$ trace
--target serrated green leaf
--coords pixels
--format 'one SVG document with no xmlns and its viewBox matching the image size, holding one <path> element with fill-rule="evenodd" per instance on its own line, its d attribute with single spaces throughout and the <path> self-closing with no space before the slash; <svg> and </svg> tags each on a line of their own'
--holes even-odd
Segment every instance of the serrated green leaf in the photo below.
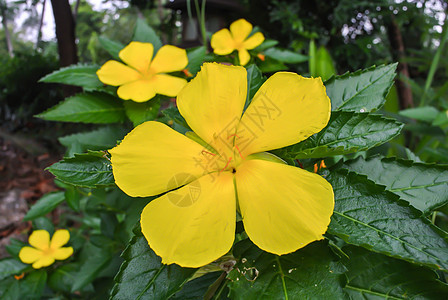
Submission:
<svg viewBox="0 0 448 300">
<path fill-rule="evenodd" d="M 446 271 L 448 267 L 448 244 L 446 240 L 446 234 L 433 225 L 417 210 L 411 207 L 405 201 L 400 201 L 398 196 L 373 183 L 364 176 L 344 170 L 330 173 L 327 179 L 332 185 L 335 197 L 335 207 L 328 232 L 341 238 L 347 243 L 357 245 L 379 253 L 409 261 L 416 264 L 424 265 Z"/>
<path fill-rule="evenodd" d="M 345 264 L 348 270 L 346 274 L 348 282 L 344 288 L 353 300 L 370 299 L 389 299 L 393 300 L 404 299 L 448 299 L 448 285 L 438 280 L 436 273 L 428 269 L 411 264 L 407 262 L 392 258 L 356 247 L 352 246 L 343 247 L 344 252 L 351 258 Z"/>
<path fill-rule="evenodd" d="M 245 105 L 246 109 L 255 94 L 264 82 L 266 79 L 262 74 L 261 70 L 254 64 L 253 64 L 247 67 L 247 95 Z"/>
<path fill-rule="evenodd" d="M 230 291 L 229 298 L 235 299 L 345 299 L 345 293 L 342 288 L 344 267 L 331 252 L 326 242 L 315 242 L 291 254 L 279 256 L 262 251 L 247 239 L 234 245 L 234 254 L 240 261 L 229 275 L 230 282 L 228 284 Z"/>
<path fill-rule="evenodd" d="M 433 107 L 429 106 L 427 106 L 423 107 L 411 108 L 399 111 L 398 113 L 403 116 L 414 119 L 427 122 L 433 122 L 436 118 L 440 111 Z"/>
<path fill-rule="evenodd" d="M 383 65 L 367 69 L 330 78 L 325 84 L 327 93 L 331 101 L 332 110 L 341 110 L 363 112 L 368 112 L 377 110 L 384 104 L 386 96 L 394 80 L 397 63 L 387 65 Z"/>
<path fill-rule="evenodd" d="M 29 221 L 45 215 L 50 212 L 54 210 L 59 204 L 63 202 L 65 198 L 64 192 L 55 192 L 46 194 L 39 199 L 30 209 L 24 217 L 24 221 Z"/>
<path fill-rule="evenodd" d="M 192 49 L 187 50 L 188 64 L 186 68 L 193 76 L 199 71 L 204 60 L 206 52 L 206 49 L 204 46 L 202 46 Z"/>
<path fill-rule="evenodd" d="M 119 272 L 115 278 L 116 283 L 111 292 L 111 299 L 168 299 L 177 292 L 194 273 L 197 269 L 186 268 L 182 268 L 175 264 L 167 265 L 162 264 L 160 258 L 149 248 L 148 243 L 141 232 L 140 227 L 136 226 L 134 230 L 134 236 L 125 250 L 122 255 L 125 260 L 121 267 Z"/>
<path fill-rule="evenodd" d="M 57 105 L 36 116 L 45 120 L 68 122 L 75 122 L 88 123 L 103 124 L 121 122 L 125 121 L 126 117 L 122 101 L 110 95 L 102 93 L 82 93 L 68 98 L 64 101 Z"/>
<path fill-rule="evenodd" d="M 208 273 L 200 277 L 194 279 L 186 283 L 183 288 L 172 297 L 171 296 L 170 300 L 189 300 L 204 299 L 204 296 L 209 288 L 223 273 L 223 271 L 217 271 L 215 272 Z"/>
<path fill-rule="evenodd" d="M 126 114 L 131 121 L 132 121 L 135 127 L 147 121 L 154 120 L 157 116 L 159 112 L 160 106 L 160 98 L 156 96 L 156 97 L 147 101 L 142 103 L 138 103 L 133 101 L 125 101 L 124 104 Z"/>
<path fill-rule="evenodd" d="M 143 19 L 139 18 L 137 18 L 137 19 L 132 40 L 135 41 L 144 42 L 153 44 L 154 50 L 154 55 L 158 50 L 158 49 L 162 47 L 162 43 L 160 39 L 152 27 L 149 26 Z"/>
<path fill-rule="evenodd" d="M 297 53 L 285 49 L 273 48 L 269 48 L 263 52 L 264 55 L 271 58 L 279 61 L 285 63 L 294 64 L 304 62 L 308 60 L 308 56 L 307 56 Z"/>
<path fill-rule="evenodd" d="M 14 258 L 5 258 L 0 260 L 0 280 L 2 280 L 7 277 L 21 273 L 29 267 L 29 265 L 24 264 L 16 259 Z"/>
<path fill-rule="evenodd" d="M 359 151 L 363 151 L 380 145 L 390 140 L 399 134 L 403 125 L 392 119 L 388 119 L 381 116 L 367 113 L 360 113 L 339 111 L 332 113 L 329 123 L 323 130 L 304 141 L 294 145 L 274 151 L 277 155 L 283 158 L 288 159 L 316 158 L 353 153 Z"/>
<path fill-rule="evenodd" d="M 53 72 L 40 79 L 40 82 L 55 83 L 59 83 L 71 85 L 80 86 L 86 89 L 92 90 L 98 88 L 103 87 L 103 83 L 100 82 L 96 74 L 99 67 L 95 65 L 84 65 L 80 64 L 66 67 Z"/>
<path fill-rule="evenodd" d="M 102 47 L 116 60 L 120 60 L 118 53 L 119 55 L 119 53 L 125 46 L 119 42 L 115 41 L 112 40 L 104 36 L 100 36 L 99 39 L 99 41 Z"/>
<path fill-rule="evenodd" d="M 92 131 L 74 134 L 62 137 L 58 139 L 61 144 L 68 148 L 68 156 L 71 157 L 76 153 L 80 153 L 84 152 L 88 150 L 104 150 L 109 149 L 117 145 L 117 141 L 122 140 L 127 133 L 127 130 L 121 126 L 106 126 Z"/>
<path fill-rule="evenodd" d="M 71 158 L 66 158 L 54 164 L 47 168 L 58 179 L 64 182 L 77 186 L 92 188 L 114 185 L 114 178 L 112 173 L 112 169 L 110 161 L 104 157 L 100 157 L 91 153 L 86 154 L 75 154 L 75 156 Z"/>
<path fill-rule="evenodd" d="M 365 175 L 371 180 L 379 184 L 386 186 L 386 189 L 396 194 L 403 200 L 407 201 L 413 206 L 426 214 L 437 208 L 442 206 L 448 203 L 448 166 L 434 165 L 436 164 L 417 163 L 407 160 L 392 158 L 373 157 L 366 160 L 360 157 L 355 160 L 346 162 L 343 167 L 357 173 Z"/>
</svg>

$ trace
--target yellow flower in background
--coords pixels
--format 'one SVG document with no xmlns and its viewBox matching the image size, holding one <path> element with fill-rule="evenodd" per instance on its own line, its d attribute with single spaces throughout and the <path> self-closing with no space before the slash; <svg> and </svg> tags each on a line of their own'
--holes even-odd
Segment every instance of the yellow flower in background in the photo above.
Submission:
<svg viewBox="0 0 448 300">
<path fill-rule="evenodd" d="M 146 205 L 141 216 L 141 229 L 151 248 L 160 256 L 165 264 L 175 263 L 185 267 L 199 267 L 215 260 L 228 252 L 232 247 L 235 235 L 236 209 L 240 212 L 247 235 L 261 249 L 278 255 L 290 253 L 316 240 L 322 239 L 330 221 L 334 206 L 334 198 L 331 185 L 319 175 L 288 165 L 267 151 L 298 143 L 324 128 L 329 121 L 331 106 L 321 79 L 305 78 L 294 73 L 280 72 L 273 75 L 262 85 L 243 115 L 247 91 L 247 73 L 244 67 L 205 63 L 199 73 L 178 95 L 177 102 L 179 110 L 193 131 L 188 138 L 160 122 L 149 121 L 138 126 L 127 135 L 119 145 L 110 150 L 113 172 L 116 184 L 127 194 L 134 197 L 151 196 L 170 191 Z"/>
<path fill-rule="evenodd" d="M 249 50 L 253 49 L 260 45 L 265 40 L 264 36 L 261 32 L 257 32 L 248 38 L 248 37 L 254 27 L 244 19 L 240 19 L 230 24 L 230 31 L 226 28 L 220 30 L 214 34 L 211 39 L 211 46 L 214 50 L 214 53 L 220 55 L 228 55 L 237 49 L 240 65 L 244 66 L 249 62 L 250 58 Z"/>
<path fill-rule="evenodd" d="M 188 63 L 188 59 L 185 50 L 174 46 L 168 45 L 162 46 L 158 51 L 152 60 L 154 49 L 152 43 L 132 42 L 119 52 L 119 58 L 128 65 L 110 59 L 97 71 L 97 75 L 100 81 L 106 84 L 114 86 L 119 86 L 117 93 L 119 97 L 125 100 L 132 100 L 138 102 L 144 102 L 152 98 L 157 94 L 175 97 L 187 82 L 185 79 L 165 74 L 167 73 L 184 70 Z"/>
<path fill-rule="evenodd" d="M 32 247 L 24 246 L 19 253 L 19 257 L 22 262 L 28 264 L 32 264 L 33 268 L 37 269 L 51 265 L 57 260 L 65 260 L 73 254 L 73 247 L 62 247 L 69 241 L 70 237 L 68 230 L 60 229 L 55 232 L 51 240 L 49 232 L 45 230 L 36 230 L 29 236 L 29 242 Z"/>
</svg>

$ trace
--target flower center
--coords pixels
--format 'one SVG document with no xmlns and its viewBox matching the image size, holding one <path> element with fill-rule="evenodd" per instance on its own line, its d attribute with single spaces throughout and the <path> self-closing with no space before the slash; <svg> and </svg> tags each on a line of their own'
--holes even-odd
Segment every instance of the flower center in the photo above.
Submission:
<svg viewBox="0 0 448 300">
<path fill-rule="evenodd" d="M 143 80 L 151 80 L 156 73 L 150 66 L 146 71 L 140 71 L 141 76 Z"/>
</svg>

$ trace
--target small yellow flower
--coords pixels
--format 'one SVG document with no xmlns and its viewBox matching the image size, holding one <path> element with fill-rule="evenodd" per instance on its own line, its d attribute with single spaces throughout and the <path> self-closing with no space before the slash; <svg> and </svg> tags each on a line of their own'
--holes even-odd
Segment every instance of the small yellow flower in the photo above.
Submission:
<svg viewBox="0 0 448 300">
<path fill-rule="evenodd" d="M 249 50 L 253 49 L 260 45 L 264 40 L 264 36 L 261 32 L 257 32 L 248 38 L 248 37 L 252 30 L 253 26 L 244 19 L 240 19 L 230 24 L 230 31 L 226 28 L 220 30 L 214 34 L 211 39 L 211 46 L 214 50 L 214 53 L 220 55 L 228 55 L 237 49 L 240 65 L 244 66 L 249 62 L 250 58 Z"/>
<path fill-rule="evenodd" d="M 169 191 L 148 204 L 144 209 L 141 216 L 142 231 L 150 246 L 166 264 L 176 263 L 184 267 L 197 267 L 210 263 L 225 254 L 231 249 L 235 237 L 236 209 L 241 213 L 246 234 L 257 246 L 266 251 L 280 255 L 292 252 L 314 241 L 322 239 L 330 221 L 334 206 L 334 197 L 331 185 L 320 175 L 288 165 L 270 153 L 265 152 L 297 143 L 322 130 L 328 122 L 331 108 L 330 101 L 320 78 L 305 78 L 291 72 L 279 72 L 270 77 L 260 88 L 243 114 L 247 91 L 247 73 L 244 67 L 205 63 L 198 74 L 177 96 L 178 109 L 194 132 L 186 134 L 190 139 L 159 122 L 149 121 L 138 126 L 127 135 L 119 145 L 110 150 L 113 172 L 116 184 L 127 194 L 134 197 L 154 196 Z"/>
<path fill-rule="evenodd" d="M 165 74 L 167 73 L 182 70 L 188 65 L 188 59 L 185 50 L 174 46 L 168 45 L 162 46 L 152 60 L 154 49 L 151 43 L 132 42 L 119 52 L 119 58 L 128 65 L 113 60 L 109 60 L 97 71 L 97 75 L 100 81 L 106 84 L 114 86 L 119 86 L 117 93 L 119 97 L 125 100 L 132 100 L 138 102 L 144 102 L 152 98 L 157 94 L 175 97 L 187 82 L 185 79 Z"/>
<path fill-rule="evenodd" d="M 73 254 L 73 247 L 61 247 L 69 241 L 70 237 L 68 230 L 60 229 L 55 232 L 50 242 L 50 234 L 45 230 L 36 230 L 29 236 L 29 242 L 32 247 L 24 246 L 19 253 L 19 257 L 22 262 L 28 264 L 32 263 L 32 267 L 36 269 L 48 266 L 54 263 L 55 260 L 65 260 Z"/>
</svg>

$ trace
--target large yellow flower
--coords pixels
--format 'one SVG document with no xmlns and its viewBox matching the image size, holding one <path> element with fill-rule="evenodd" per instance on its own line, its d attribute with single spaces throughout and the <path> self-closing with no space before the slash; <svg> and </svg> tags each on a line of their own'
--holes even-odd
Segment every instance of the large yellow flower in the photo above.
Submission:
<svg viewBox="0 0 448 300">
<path fill-rule="evenodd" d="M 118 146 L 110 150 L 113 172 L 117 185 L 130 196 L 149 196 L 171 191 L 149 203 L 144 209 L 141 216 L 142 231 L 150 246 L 166 264 L 176 263 L 185 267 L 199 267 L 215 260 L 229 251 L 234 241 L 236 217 L 236 209 L 240 212 L 247 235 L 257 246 L 266 251 L 280 255 L 292 252 L 316 240 L 322 239 L 330 220 L 334 206 L 334 199 L 331 185 L 319 175 L 285 164 L 267 151 L 297 143 L 305 139 L 325 127 L 330 117 L 330 101 L 320 78 L 310 79 L 288 72 L 277 72 L 262 85 L 243 115 L 247 91 L 247 73 L 243 67 L 206 63 L 198 74 L 179 94 L 177 100 L 178 108 L 195 134 L 189 134 L 190 139 L 161 123 L 152 121 L 141 124 L 131 131 Z"/>
<path fill-rule="evenodd" d="M 154 48 L 151 43 L 132 42 L 119 52 L 119 58 L 128 65 L 112 60 L 107 61 L 97 72 L 98 77 L 100 81 L 106 84 L 114 86 L 120 86 L 117 91 L 118 96 L 125 100 L 132 100 L 138 102 L 144 102 L 152 98 L 157 94 L 175 97 L 187 82 L 185 79 L 165 74 L 171 72 L 180 71 L 186 67 L 188 63 L 188 59 L 185 50 L 171 45 L 166 45 L 160 48 L 152 61 Z"/>
<path fill-rule="evenodd" d="M 32 247 L 24 246 L 19 253 L 19 257 L 23 263 L 32 264 L 33 268 L 37 269 L 51 265 L 57 260 L 65 260 L 73 254 L 73 247 L 61 247 L 69 241 L 70 237 L 69 230 L 61 229 L 56 231 L 50 242 L 50 236 L 48 231 L 44 230 L 36 230 L 29 236 L 29 242 Z"/>
<path fill-rule="evenodd" d="M 212 35 L 211 42 L 211 46 L 214 50 L 214 53 L 220 55 L 228 55 L 237 49 L 240 64 L 244 66 L 249 62 L 250 58 L 249 50 L 253 49 L 260 45 L 264 40 L 264 36 L 261 32 L 257 32 L 248 38 L 248 37 L 252 30 L 252 25 L 244 19 L 240 19 L 230 24 L 230 31 L 227 29 L 222 29 Z"/>
</svg>

